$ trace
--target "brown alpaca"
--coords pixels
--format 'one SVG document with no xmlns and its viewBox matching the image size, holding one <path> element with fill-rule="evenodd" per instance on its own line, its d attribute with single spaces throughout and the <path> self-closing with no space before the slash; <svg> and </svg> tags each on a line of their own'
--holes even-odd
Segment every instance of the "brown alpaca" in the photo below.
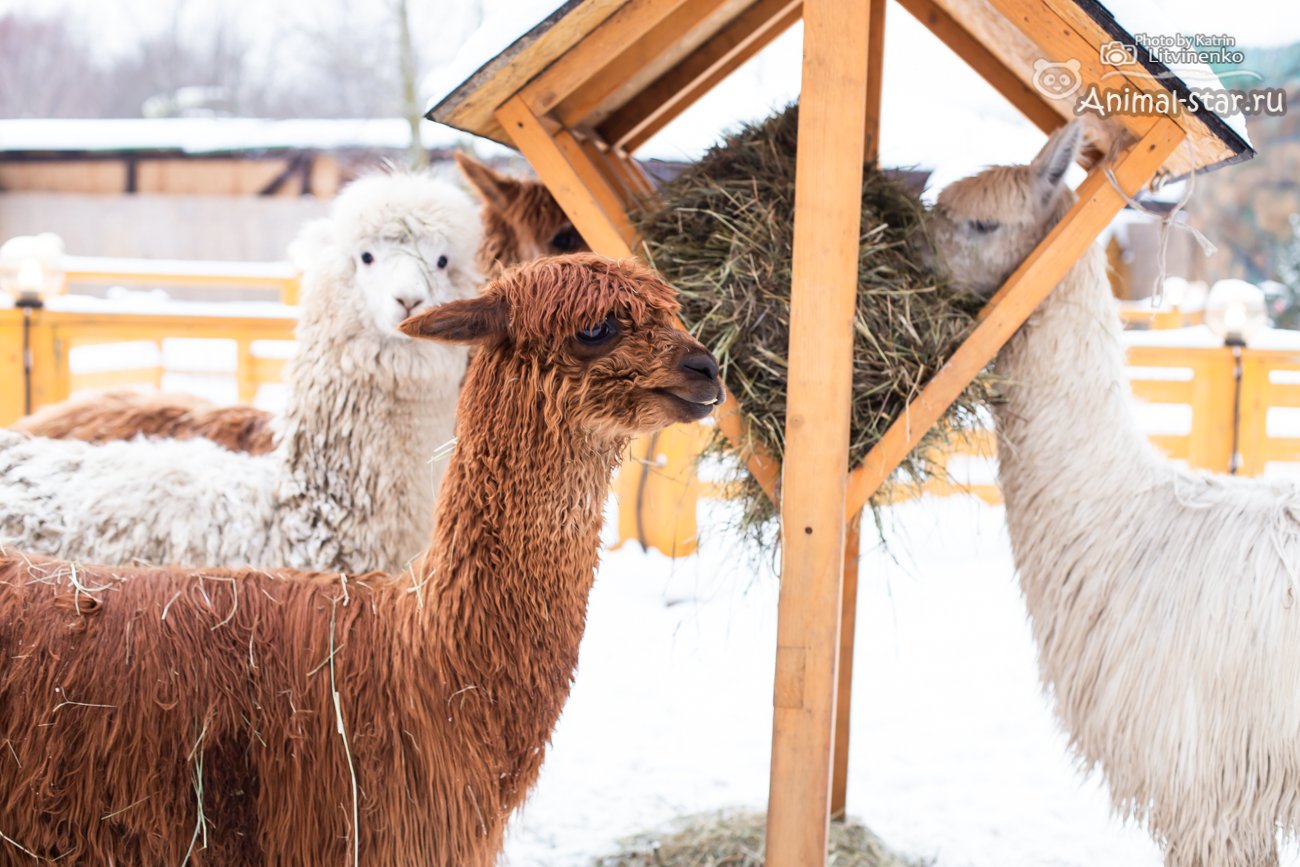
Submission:
<svg viewBox="0 0 1300 867">
<path fill-rule="evenodd" d="M 482 217 L 485 237 L 479 251 L 478 264 L 483 274 L 493 274 L 510 265 L 549 256 L 561 255 L 590 249 L 546 187 L 537 181 L 516 179 L 501 174 L 458 151 L 454 157 L 464 177 L 475 188 L 483 202 Z"/>
<path fill-rule="evenodd" d="M 216 407 L 199 398 L 172 394 L 142 394 L 131 392 L 114 392 L 82 396 L 51 405 L 17 422 L 13 427 L 35 436 L 83 439 L 94 443 L 129 438 L 139 435 L 174 438 L 206 437 L 231 450 L 261 454 L 272 450 L 274 432 L 271 413 L 247 406 Z M 455 159 L 466 180 L 475 188 L 483 202 L 484 239 L 477 256 L 482 273 L 492 275 L 510 266 L 548 256 L 584 251 L 589 249 L 545 186 L 536 181 L 509 178 L 459 152 Z"/>
<path fill-rule="evenodd" d="M 137 435 L 181 439 L 205 437 L 231 450 L 259 454 L 270 452 L 273 447 L 272 415 L 264 411 L 245 405 L 217 406 L 199 397 L 181 394 L 151 394 L 126 391 L 114 391 L 87 394 L 45 407 L 15 423 L 13 428 L 37 436 L 66 439 L 77 439 L 98 443 L 131 438 Z"/>
<path fill-rule="evenodd" d="M 507 820 L 537 779 L 546 746 L 570 689 L 595 571 L 609 476 L 629 437 L 703 418 L 722 397 L 715 362 L 699 343 L 674 327 L 676 294 L 644 267 L 585 255 L 550 259 L 506 271 L 481 296 L 430 309 L 401 325 L 409 336 L 478 344 L 460 399 L 457 443 L 440 497 L 433 543 L 424 559 L 402 576 L 84 566 L 8 553 L 0 558 L 0 847 L 4 864 L 50 859 L 93 865 L 421 865 L 489 867 L 497 858 Z"/>
</svg>

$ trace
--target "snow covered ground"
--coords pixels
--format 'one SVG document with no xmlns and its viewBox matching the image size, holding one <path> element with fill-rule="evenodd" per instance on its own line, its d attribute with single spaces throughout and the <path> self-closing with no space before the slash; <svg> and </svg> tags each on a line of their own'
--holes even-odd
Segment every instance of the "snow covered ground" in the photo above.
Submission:
<svg viewBox="0 0 1300 867">
<path fill-rule="evenodd" d="M 1159 852 L 1143 831 L 1112 818 L 1101 782 L 1076 771 L 1036 679 L 1035 655 L 1013 571 L 1001 510 L 961 497 L 919 500 L 891 508 L 888 516 L 892 556 L 874 548 L 862 560 L 855 665 L 848 810 L 901 852 L 934 860 L 941 867 L 1159 867 Z M 535 794 L 512 826 L 505 862 L 513 867 L 584 865 L 622 836 L 654 827 L 675 816 L 729 805 L 762 809 L 766 803 L 777 586 L 770 571 L 754 571 L 723 531 L 726 505 L 702 515 L 706 537 L 697 556 L 673 561 L 630 544 L 606 555 L 593 595 L 577 680 Z M 1282 864 L 1300 866 L 1300 854 L 1291 848 Z"/>
</svg>

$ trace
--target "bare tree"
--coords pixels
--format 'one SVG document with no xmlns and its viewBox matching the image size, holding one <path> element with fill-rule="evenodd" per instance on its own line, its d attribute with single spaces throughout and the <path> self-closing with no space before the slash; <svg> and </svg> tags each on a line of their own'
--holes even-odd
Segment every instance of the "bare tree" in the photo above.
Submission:
<svg viewBox="0 0 1300 867">
<path fill-rule="evenodd" d="M 93 86 L 98 69 L 90 59 L 87 42 L 66 18 L 38 16 L 16 12 L 0 16 L 0 117 L 9 118 L 33 117 L 92 117 L 100 114 Z"/>
<path fill-rule="evenodd" d="M 398 27 L 398 49 L 402 98 L 402 110 L 410 131 L 410 141 L 408 149 L 408 161 L 411 168 L 422 168 L 428 164 L 428 154 L 423 147 L 421 134 L 422 108 L 418 93 L 418 85 L 420 76 L 413 39 L 407 0 L 395 0 L 394 12 Z"/>
</svg>

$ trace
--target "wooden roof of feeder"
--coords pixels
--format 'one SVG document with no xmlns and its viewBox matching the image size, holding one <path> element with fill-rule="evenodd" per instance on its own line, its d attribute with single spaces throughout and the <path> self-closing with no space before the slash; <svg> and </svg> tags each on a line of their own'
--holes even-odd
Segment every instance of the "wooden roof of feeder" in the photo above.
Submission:
<svg viewBox="0 0 1300 867">
<path fill-rule="evenodd" d="M 593 131 L 604 142 L 630 154 L 707 91 L 802 17 L 801 0 L 700 0 L 657 2 L 614 0 L 570 0 L 496 56 L 429 110 L 427 118 L 514 147 L 497 118 L 497 108 L 518 93 L 537 116 L 550 117 L 568 129 Z M 1072 117 L 1073 99 L 1047 100 L 1033 85 L 1036 62 L 1078 60 L 1082 84 L 1115 88 L 1123 82 L 1148 93 L 1163 90 L 1186 97 L 1190 86 L 1172 70 L 1139 50 L 1137 65 L 1115 67 L 1102 62 L 1100 46 L 1113 41 L 1133 46 L 1135 39 L 1101 3 L 1088 0 L 898 0 L 900 4 L 1046 132 Z M 1203 105 L 1173 117 L 1187 134 L 1190 148 L 1181 148 L 1165 162 L 1164 172 L 1175 177 L 1228 164 L 1254 154 L 1244 137 Z M 1126 116 L 1121 120 L 1138 136 L 1147 131 L 1155 118 Z"/>
<path fill-rule="evenodd" d="M 863 505 L 1134 195 L 1157 180 L 1222 166 L 1254 154 L 1244 137 L 1212 112 L 1177 110 L 1115 116 L 1131 135 L 1117 137 L 1104 164 L 1094 154 L 1074 204 L 987 303 L 970 333 L 856 467 L 847 464 L 863 169 L 877 154 L 886 0 L 571 0 L 497 56 L 429 111 L 430 119 L 519 148 L 593 249 L 612 258 L 633 255 L 637 242 L 627 211 L 654 189 L 630 154 L 706 92 L 802 17 L 804 24 L 796 178 L 784 467 L 754 447 L 733 399 L 715 416 L 719 429 L 737 445 L 755 479 L 780 503 L 783 536 L 774 690 L 767 863 L 773 867 L 824 865 L 828 817 L 844 816 L 860 516 Z M 1056 129 L 1071 117 L 1075 99 L 1049 99 L 1033 86 L 1037 63 L 1076 63 L 1080 85 L 1186 97 L 1189 85 L 1159 62 L 1114 66 L 1103 62 L 1102 45 L 1135 41 L 1106 9 L 1092 0 L 897 0 L 1044 132 Z M 683 483 L 658 466 L 677 430 L 670 427 L 651 445 L 634 440 L 629 466 L 648 492 L 662 475 L 680 503 Z M 693 526 L 694 514 L 677 517 Z"/>
</svg>

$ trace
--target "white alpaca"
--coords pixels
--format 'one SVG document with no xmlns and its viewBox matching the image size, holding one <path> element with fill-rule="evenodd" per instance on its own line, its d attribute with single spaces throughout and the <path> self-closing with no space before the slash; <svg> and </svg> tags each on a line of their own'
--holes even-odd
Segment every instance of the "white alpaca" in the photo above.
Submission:
<svg viewBox="0 0 1300 867">
<path fill-rule="evenodd" d="M 468 362 L 465 347 L 409 339 L 394 328 L 412 312 L 474 295 L 480 278 L 474 262 L 482 231 L 475 203 L 458 189 L 420 174 L 371 175 L 352 184 L 334 202 L 330 217 L 307 225 L 290 250 L 304 271 L 298 348 L 289 371 L 290 395 L 274 452 L 259 456 L 231 452 L 205 440 L 136 440 L 95 445 L 0 432 L 0 542 L 32 552 L 81 561 L 297 568 L 346 571 L 399 570 L 426 544 L 444 464 L 429 459 L 453 435 L 456 397 Z"/>
<path fill-rule="evenodd" d="M 996 370 L 1006 381 L 1004 404 L 996 408 L 999 472 L 1011 542 L 1040 657 L 1040 674 L 1083 762 L 1103 771 L 1117 809 L 1144 822 L 1164 847 L 1167 867 L 1268 867 L 1277 863 L 1276 832 L 1294 830 L 1300 817 L 1300 606 L 1296 586 L 1300 561 L 1300 491 L 1290 485 L 1183 471 L 1158 455 L 1137 428 L 1130 408 L 1119 329 L 1101 247 L 1094 244 L 997 358 Z M 1057 132 L 1030 166 L 994 168 L 948 187 L 938 198 L 935 239 L 958 285 L 986 293 L 996 288 L 1075 200 L 1060 178 L 1078 154 L 1080 131 L 1074 123 Z"/>
</svg>

